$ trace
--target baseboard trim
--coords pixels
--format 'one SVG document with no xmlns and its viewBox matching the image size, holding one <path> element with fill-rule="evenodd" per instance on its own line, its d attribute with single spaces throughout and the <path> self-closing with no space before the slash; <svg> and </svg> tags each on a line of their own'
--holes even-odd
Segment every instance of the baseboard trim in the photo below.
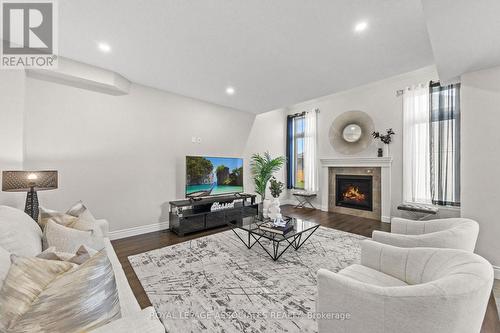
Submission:
<svg viewBox="0 0 500 333">
<path fill-rule="evenodd" d="M 162 222 L 156 223 L 140 226 L 124 229 L 112 231 L 109 232 L 108 235 L 111 240 L 113 240 L 125 238 L 139 235 L 152 232 L 164 230 L 169 228 L 169 221 Z"/>
<path fill-rule="evenodd" d="M 500 281 L 500 267 L 498 266 L 496 266 L 492 265 L 492 266 L 494 270 L 494 275 L 495 279 L 499 279 Z"/>
</svg>

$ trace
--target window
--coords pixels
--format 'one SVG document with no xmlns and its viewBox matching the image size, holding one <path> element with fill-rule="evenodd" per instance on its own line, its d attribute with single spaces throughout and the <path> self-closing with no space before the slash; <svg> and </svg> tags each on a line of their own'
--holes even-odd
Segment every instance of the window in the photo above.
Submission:
<svg viewBox="0 0 500 333">
<path fill-rule="evenodd" d="M 445 206 L 460 206 L 460 84 L 455 84 L 442 87 L 437 82 L 430 85 L 430 176 L 430 180 L 431 200 L 433 204 Z"/>
<path fill-rule="evenodd" d="M 405 201 L 432 204 L 444 206 L 460 206 L 460 84 L 442 86 L 438 83 L 432 83 L 428 86 L 419 86 L 405 91 L 403 98 L 403 196 Z"/>
<path fill-rule="evenodd" d="M 304 189 L 304 162 L 305 118 L 305 114 L 303 113 L 288 116 L 287 127 L 288 134 L 287 137 L 287 187 L 291 189 Z"/>
</svg>

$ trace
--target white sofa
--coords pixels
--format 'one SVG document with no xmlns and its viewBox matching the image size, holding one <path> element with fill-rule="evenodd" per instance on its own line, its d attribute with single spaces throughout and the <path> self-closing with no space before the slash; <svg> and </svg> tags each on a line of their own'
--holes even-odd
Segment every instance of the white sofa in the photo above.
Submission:
<svg viewBox="0 0 500 333">
<path fill-rule="evenodd" d="M 2 285 L 10 263 L 10 252 L 22 256 L 35 256 L 42 251 L 42 233 L 38 224 L 22 211 L 17 209 L 5 206 L 0 206 L 0 285 Z M 119 319 L 97 329 L 91 332 L 100 333 L 110 332 L 165 333 L 164 327 L 157 318 L 152 306 L 142 310 L 139 305 L 129 285 L 125 274 L 109 239 L 105 237 L 105 246 L 108 257 L 112 265 L 114 271 L 119 298 L 122 317 Z M 98 220 L 99 225 L 106 237 L 109 228 L 107 220 Z"/>
<path fill-rule="evenodd" d="M 452 218 L 422 221 L 417 221 L 400 218 L 392 218 L 391 223 L 391 232 L 373 231 L 372 238 L 375 241 L 386 244 L 401 247 L 424 247 L 447 248 L 460 249 L 473 252 L 475 247 L 479 231 L 479 226 L 477 222 L 473 220 L 464 218 Z"/>
<path fill-rule="evenodd" d="M 330 332 L 413 333 L 475 333 L 480 331 L 493 283 L 493 270 L 491 265 L 480 256 L 463 250 L 431 248 L 401 248 L 379 243 L 369 240 L 361 241 L 362 253 L 361 264 L 354 264 L 336 273 L 321 268 L 318 272 L 318 284 L 317 313 L 324 314 L 341 312 L 350 314 L 350 318 L 345 320 L 331 319 L 319 319 L 318 324 L 320 333 Z"/>
</svg>

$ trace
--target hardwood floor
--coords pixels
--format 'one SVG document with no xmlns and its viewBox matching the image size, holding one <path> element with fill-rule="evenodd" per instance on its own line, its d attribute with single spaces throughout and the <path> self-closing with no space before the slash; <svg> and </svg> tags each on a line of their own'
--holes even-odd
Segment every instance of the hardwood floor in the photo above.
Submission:
<svg viewBox="0 0 500 333">
<path fill-rule="evenodd" d="M 127 258 L 129 256 L 172 245 L 182 242 L 227 230 L 227 228 L 218 228 L 210 230 L 180 237 L 169 231 L 164 231 L 151 233 L 118 240 L 112 241 L 113 246 L 122 265 L 130 285 L 142 309 L 151 305 L 151 304 L 132 268 Z M 297 209 L 289 205 L 284 205 L 282 208 L 282 213 L 289 216 L 306 219 L 319 223 L 323 226 L 370 237 L 373 230 L 377 230 L 390 231 L 390 224 L 382 223 L 375 220 L 359 218 L 347 215 L 327 212 L 307 208 Z M 500 324 L 494 298 L 492 293 L 483 325 L 481 333 L 500 333 Z"/>
</svg>

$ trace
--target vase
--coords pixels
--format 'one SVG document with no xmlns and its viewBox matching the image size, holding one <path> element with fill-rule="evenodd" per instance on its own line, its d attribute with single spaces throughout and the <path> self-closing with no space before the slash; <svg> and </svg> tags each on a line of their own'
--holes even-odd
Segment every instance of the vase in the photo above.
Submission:
<svg viewBox="0 0 500 333">
<path fill-rule="evenodd" d="M 276 219 L 277 218 L 281 218 L 281 212 L 279 200 L 278 198 L 274 198 L 271 202 L 269 207 L 268 210 L 268 217 L 272 220 Z"/>
<path fill-rule="evenodd" d="M 264 218 L 267 218 L 268 216 L 268 212 L 271 202 L 271 200 L 269 199 L 264 199 L 263 201 L 262 210 L 262 214 Z"/>
<path fill-rule="evenodd" d="M 383 155 L 386 157 L 389 157 L 390 155 L 390 150 L 389 146 L 391 145 L 387 144 L 384 144 L 384 151 Z"/>
</svg>

